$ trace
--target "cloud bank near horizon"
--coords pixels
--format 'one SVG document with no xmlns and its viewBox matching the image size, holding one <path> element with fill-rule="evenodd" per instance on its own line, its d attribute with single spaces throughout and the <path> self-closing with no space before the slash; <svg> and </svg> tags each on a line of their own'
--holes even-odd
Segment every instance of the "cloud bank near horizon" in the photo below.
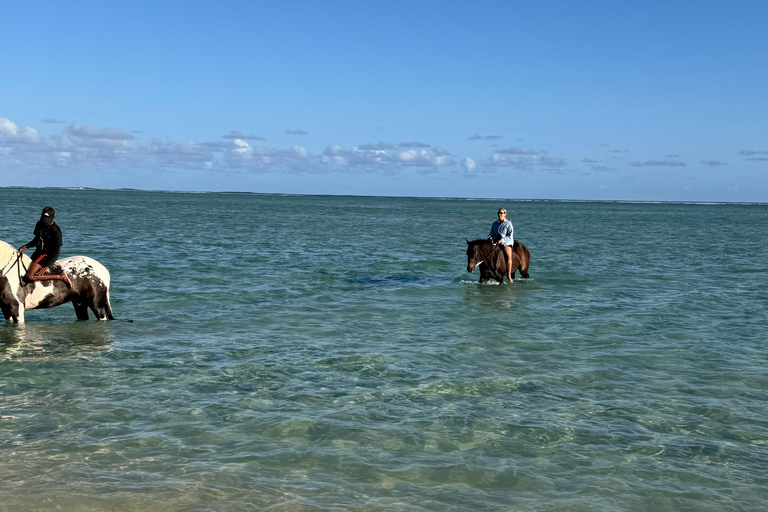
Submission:
<svg viewBox="0 0 768 512">
<path fill-rule="evenodd" d="M 424 175 L 444 170 L 469 176 L 477 176 L 481 173 L 498 173 L 514 171 L 536 171 L 553 173 L 594 171 L 613 173 L 623 170 L 614 162 L 610 165 L 596 154 L 575 158 L 572 165 L 563 157 L 551 155 L 548 151 L 524 146 L 500 147 L 495 144 L 485 147 L 486 155 L 456 155 L 442 146 L 417 140 L 394 142 L 382 141 L 361 143 L 352 147 L 329 143 L 322 149 L 311 151 L 304 145 L 295 144 L 282 148 L 269 146 L 265 137 L 232 130 L 216 140 L 199 142 L 154 138 L 148 141 L 141 140 L 141 131 L 128 131 L 114 127 L 97 127 L 90 124 L 72 123 L 53 135 L 43 136 L 33 127 L 20 127 L 9 118 L 0 117 L 0 165 L 5 169 L 39 170 L 117 171 L 124 169 L 181 169 L 217 172 L 300 173 L 340 172 L 394 174 L 411 170 Z M 625 161 L 624 169 L 643 167 L 684 168 L 688 165 L 680 155 L 669 155 L 666 159 Z M 768 151 L 757 149 L 742 149 L 737 153 L 742 160 L 754 163 L 768 161 Z M 727 161 L 697 157 L 689 163 L 709 168 L 728 165 Z M 628 153 L 628 149 L 616 149 L 604 143 L 597 146 L 599 154 Z M 474 135 L 470 140 L 497 141 L 505 137 L 499 135 Z M 301 130 L 285 130 L 286 134 L 308 136 L 308 132 Z M 47 124 L 66 124 L 56 120 L 43 120 Z"/>
<path fill-rule="evenodd" d="M 293 145 L 287 148 L 268 147 L 262 143 L 268 141 L 265 137 L 244 134 L 234 130 L 221 136 L 223 140 L 204 142 L 152 139 L 147 142 L 139 140 L 135 133 L 112 127 L 99 128 L 89 124 L 72 123 L 59 134 L 43 137 L 32 127 L 21 128 L 8 118 L 0 117 L 0 163 L 7 167 L 20 167 L 36 169 L 74 168 L 92 170 L 129 168 L 170 167 L 200 170 L 277 172 L 376 171 L 396 172 L 406 168 L 426 170 L 458 166 L 457 160 L 446 150 L 438 146 L 416 141 L 393 143 L 380 142 L 364 143 L 354 147 L 344 147 L 335 144 L 327 145 L 322 152 L 312 152 L 300 145 Z M 291 131 L 291 134 L 308 135 L 306 131 Z"/>
</svg>

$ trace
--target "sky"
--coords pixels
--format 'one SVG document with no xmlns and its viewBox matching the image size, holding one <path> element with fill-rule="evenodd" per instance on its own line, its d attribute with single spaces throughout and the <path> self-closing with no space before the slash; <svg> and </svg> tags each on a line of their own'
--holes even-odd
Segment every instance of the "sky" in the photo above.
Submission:
<svg viewBox="0 0 768 512">
<path fill-rule="evenodd" d="M 4 2 L 0 22 L 0 186 L 127 188 L 164 190 L 530 199 L 768 202 L 768 1 L 433 1 L 284 1 L 278 2 L 141 2 Z"/>
</svg>

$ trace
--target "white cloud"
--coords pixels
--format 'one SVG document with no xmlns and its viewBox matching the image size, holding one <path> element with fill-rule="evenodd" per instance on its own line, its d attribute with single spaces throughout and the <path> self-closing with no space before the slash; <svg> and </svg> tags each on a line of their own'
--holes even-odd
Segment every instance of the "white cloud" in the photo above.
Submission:
<svg viewBox="0 0 768 512">
<path fill-rule="evenodd" d="M 212 168 L 215 160 L 215 153 L 208 147 L 192 142 L 164 141 L 153 139 L 149 145 L 139 146 L 133 154 L 147 157 L 140 159 L 144 161 L 155 162 L 167 166 L 200 169 L 208 169 Z"/>
<path fill-rule="evenodd" d="M 234 170 L 264 172 L 396 172 L 413 169 L 423 173 L 460 164 L 445 149 L 416 141 L 395 143 L 379 142 L 350 147 L 332 144 L 319 153 L 314 153 L 303 145 L 292 145 L 286 148 L 274 148 L 259 146 L 261 138 L 253 136 L 234 137 L 240 132 L 229 132 L 223 140 L 203 142 L 153 139 L 146 143 L 128 131 L 112 127 L 99 127 L 89 124 L 72 123 L 58 134 L 42 137 L 32 128 L 21 129 L 10 119 L 0 117 L 0 168 L 39 169 L 106 170 L 118 172 L 123 169 L 148 169 L 169 167 L 225 171 Z"/>
<path fill-rule="evenodd" d="M 40 140 L 37 131 L 33 128 L 27 127 L 21 130 L 18 127 L 14 122 L 7 118 L 0 117 L 0 140 L 7 143 L 37 144 Z"/>
<path fill-rule="evenodd" d="M 495 152 L 490 158 L 483 162 L 483 166 L 494 167 L 509 167 L 523 170 L 536 168 L 557 169 L 566 165 L 566 161 L 561 158 L 550 157 L 543 151 L 539 152 L 525 147 L 519 147 Z"/>
<path fill-rule="evenodd" d="M 421 167 L 438 167 L 445 164 L 447 157 L 433 155 L 425 150 L 410 149 L 410 150 L 403 151 L 395 155 L 395 158 L 400 161 L 403 165 Z"/>
<path fill-rule="evenodd" d="M 240 139 L 235 139 L 232 144 L 235 146 L 234 151 L 242 155 L 248 155 L 252 154 L 253 150 L 248 143 Z"/>
<path fill-rule="evenodd" d="M 323 154 L 326 163 L 337 170 L 363 170 L 380 169 L 392 171 L 402 167 L 413 167 L 425 169 L 432 169 L 456 164 L 446 153 L 438 148 L 426 147 L 430 149 L 416 148 L 401 150 L 394 149 L 395 145 L 380 142 L 375 144 L 364 144 L 355 148 L 345 149 L 337 145 L 327 146 Z M 421 146 L 421 143 L 405 143 L 406 146 L 417 145 Z"/>
<path fill-rule="evenodd" d="M 250 171 L 259 171 L 263 172 L 291 170 L 295 171 L 310 170 L 306 167 L 314 165 L 320 160 L 317 156 L 310 154 L 303 146 L 295 145 L 288 149 L 265 148 L 251 145 L 243 140 L 235 139 L 232 144 L 223 150 L 220 165 L 222 169 L 232 168 Z"/>
<path fill-rule="evenodd" d="M 468 157 L 463 160 L 461 164 L 464 169 L 468 172 L 471 173 L 476 169 L 477 165 L 474 161 L 474 160 Z"/>
</svg>

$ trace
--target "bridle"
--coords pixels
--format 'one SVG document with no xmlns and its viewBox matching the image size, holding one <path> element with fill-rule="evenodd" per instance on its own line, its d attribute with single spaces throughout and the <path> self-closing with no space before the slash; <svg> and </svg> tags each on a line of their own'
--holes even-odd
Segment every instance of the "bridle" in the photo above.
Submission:
<svg viewBox="0 0 768 512">
<path fill-rule="evenodd" d="M 478 266 L 482 263 L 483 263 L 485 258 L 484 258 L 480 260 L 478 260 L 470 259 L 469 264 L 471 264 L 473 268 L 477 267 Z M 474 253 L 472 258 L 474 258 L 477 253 L 480 252 L 477 247 L 474 248 Z"/>
<path fill-rule="evenodd" d="M 0 278 L 4 277 L 10 272 L 13 267 L 18 265 L 19 282 L 21 282 L 22 274 L 21 269 L 24 265 L 22 258 L 22 253 L 20 251 L 16 251 L 17 256 L 15 260 L 8 264 L 6 266 L 0 274 Z M 24 273 L 26 274 L 27 269 L 24 267 Z"/>
<path fill-rule="evenodd" d="M 482 242 L 473 246 L 474 252 L 472 259 L 469 260 L 468 265 L 471 264 L 473 269 L 483 263 L 487 257 L 489 257 L 498 246 L 498 244 L 491 242 L 492 248 L 490 252 L 486 256 L 479 260 L 474 260 L 475 254 L 476 256 L 479 252 L 482 257 L 482 251 L 479 246 L 483 243 Z"/>
</svg>

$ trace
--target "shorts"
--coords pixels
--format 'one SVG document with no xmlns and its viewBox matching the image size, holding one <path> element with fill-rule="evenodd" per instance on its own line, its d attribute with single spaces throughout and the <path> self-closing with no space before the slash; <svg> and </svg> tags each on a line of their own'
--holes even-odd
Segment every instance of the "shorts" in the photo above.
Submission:
<svg viewBox="0 0 768 512">
<path fill-rule="evenodd" d="M 38 251 L 35 251 L 31 257 L 32 261 L 39 264 L 42 267 L 49 267 L 55 262 L 57 258 Z"/>
</svg>

